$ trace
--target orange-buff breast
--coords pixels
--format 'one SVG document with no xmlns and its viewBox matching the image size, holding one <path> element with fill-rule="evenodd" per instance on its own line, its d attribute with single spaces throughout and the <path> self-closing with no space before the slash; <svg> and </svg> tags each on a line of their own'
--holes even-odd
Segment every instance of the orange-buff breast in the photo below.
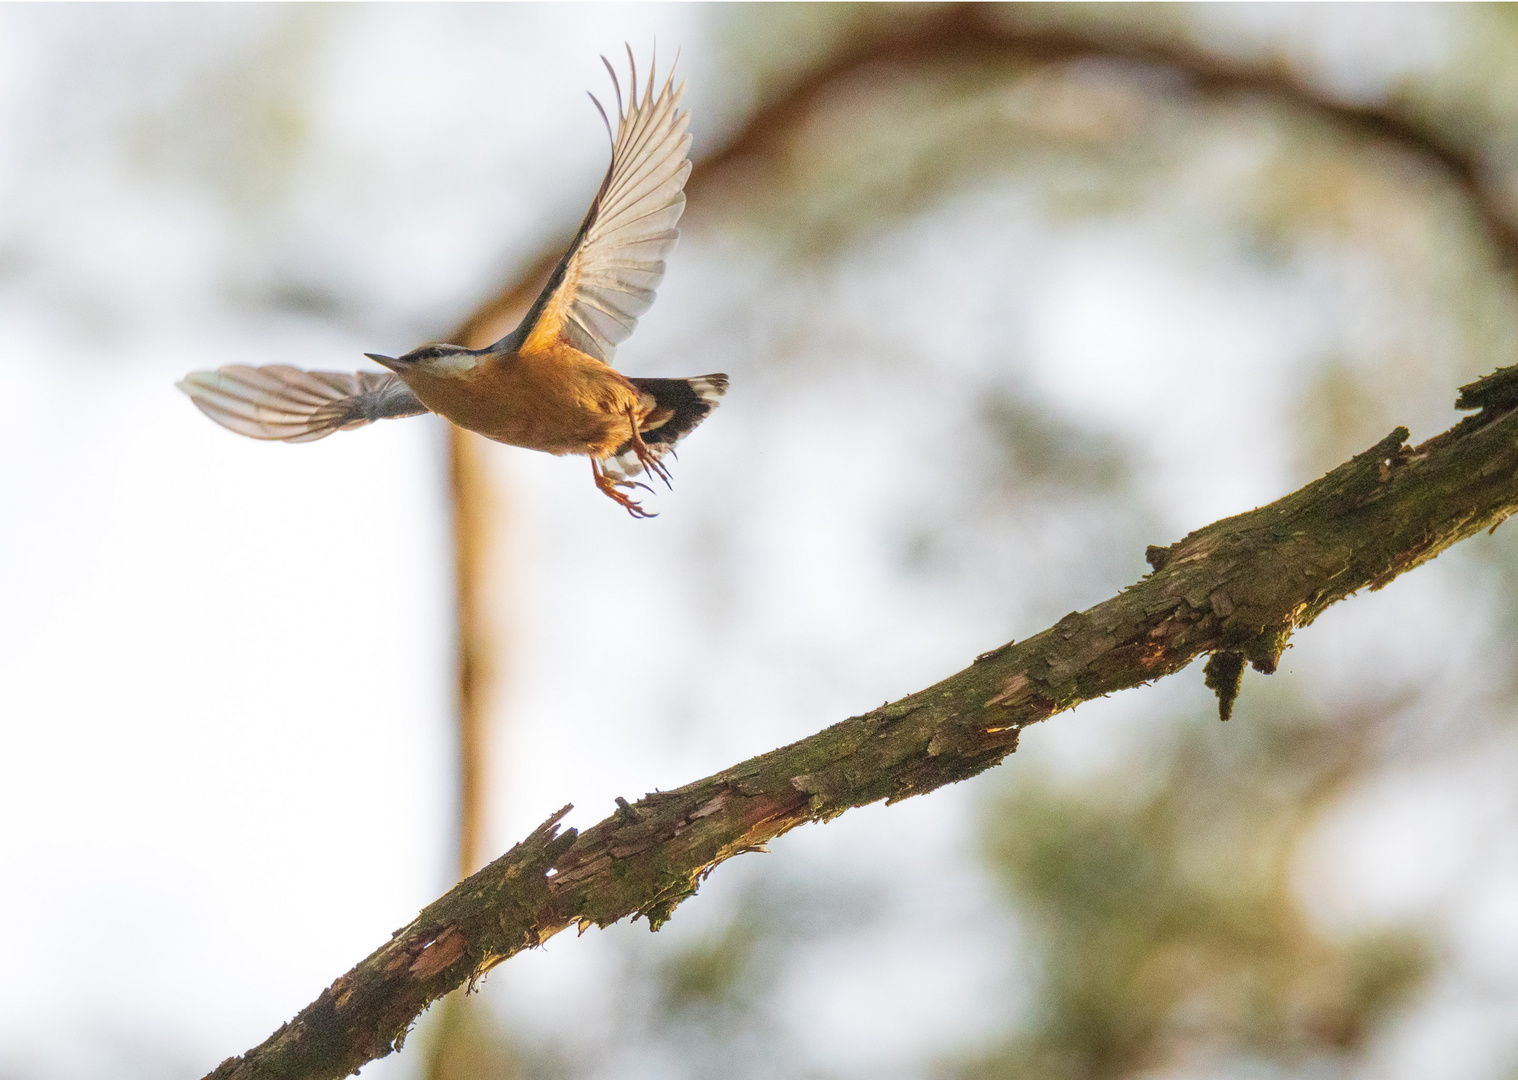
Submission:
<svg viewBox="0 0 1518 1080">
<path fill-rule="evenodd" d="M 444 374 L 419 370 L 405 373 L 404 380 L 424 405 L 460 426 L 500 442 L 559 455 L 582 454 L 604 459 L 630 438 L 629 409 L 641 423 L 648 409 L 631 383 L 614 369 L 572 348 L 562 346 L 552 352 L 481 357 L 474 367 Z"/>
</svg>

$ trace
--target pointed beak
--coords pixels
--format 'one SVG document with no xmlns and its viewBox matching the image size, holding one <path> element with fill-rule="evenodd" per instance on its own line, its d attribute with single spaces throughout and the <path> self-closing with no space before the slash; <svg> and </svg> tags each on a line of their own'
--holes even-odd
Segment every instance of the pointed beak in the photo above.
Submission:
<svg viewBox="0 0 1518 1080">
<path fill-rule="evenodd" d="M 365 353 L 364 355 L 370 359 L 394 371 L 399 371 L 403 364 L 396 358 L 381 354 Z"/>
</svg>

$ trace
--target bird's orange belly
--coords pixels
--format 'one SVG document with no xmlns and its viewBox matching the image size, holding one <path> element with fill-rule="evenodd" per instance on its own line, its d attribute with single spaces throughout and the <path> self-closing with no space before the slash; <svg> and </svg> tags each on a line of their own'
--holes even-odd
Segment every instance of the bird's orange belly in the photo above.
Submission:
<svg viewBox="0 0 1518 1080">
<path fill-rule="evenodd" d="M 471 370 L 445 376 L 425 372 L 407 373 L 406 382 L 424 405 L 456 424 L 496 441 L 558 455 L 577 454 L 606 457 L 627 440 L 630 434 L 629 408 L 641 419 L 642 411 L 636 389 L 614 370 L 586 356 L 587 363 L 576 363 L 575 358 L 519 356 L 485 360 Z"/>
</svg>

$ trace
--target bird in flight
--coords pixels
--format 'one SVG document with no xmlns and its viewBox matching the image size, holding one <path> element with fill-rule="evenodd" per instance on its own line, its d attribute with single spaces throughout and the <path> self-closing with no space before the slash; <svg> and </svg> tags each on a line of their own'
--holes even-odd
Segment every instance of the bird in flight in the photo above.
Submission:
<svg viewBox="0 0 1518 1080">
<path fill-rule="evenodd" d="M 178 385 L 206 415 L 230 430 L 257 439 L 304 443 L 379 420 L 435 412 L 455 424 L 499 442 L 554 454 L 588 456 L 597 488 L 637 518 L 654 516 L 630 496 L 640 474 L 670 482 L 664 458 L 717 404 L 729 384 L 725 373 L 682 379 L 625 377 L 611 367 L 617 345 L 627 339 L 652 303 L 679 235 L 677 224 L 685 204 L 683 188 L 690 171 L 688 113 L 679 108 L 685 84 L 673 85 L 673 68 L 657 95 L 652 70 L 641 98 L 630 48 L 631 97 L 624 107 L 616 73 L 603 56 L 616 93 L 619 122 L 614 136 L 604 107 L 591 95 L 612 139 L 611 163 L 577 235 L 518 328 L 482 350 L 451 344 L 427 344 L 398 357 L 367 353 L 388 372 L 307 371 L 284 365 L 232 365 L 187 375 Z"/>
</svg>

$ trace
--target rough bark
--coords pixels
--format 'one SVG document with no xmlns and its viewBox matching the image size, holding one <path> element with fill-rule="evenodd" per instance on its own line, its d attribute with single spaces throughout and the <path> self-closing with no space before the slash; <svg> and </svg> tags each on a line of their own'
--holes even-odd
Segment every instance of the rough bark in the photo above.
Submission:
<svg viewBox="0 0 1518 1080">
<path fill-rule="evenodd" d="M 1272 672 L 1291 633 L 1358 589 L 1375 589 L 1479 530 L 1493 528 L 1518 508 L 1518 368 L 1508 368 L 1462 390 L 1460 405 L 1482 411 L 1418 447 L 1408 448 L 1403 428 L 1312 484 L 1270 505 L 1210 525 L 1169 546 L 1148 549 L 1153 572 L 1115 597 L 1064 619 L 1024 642 L 1003 644 L 940 683 L 677 790 L 649 793 L 582 833 L 558 829 L 567 805 L 499 859 L 448 892 L 258 1047 L 214 1070 L 216 1080 L 340 1078 L 399 1047 L 416 1016 L 432 1001 L 571 925 L 584 929 L 642 915 L 655 930 L 718 864 L 792 829 L 881 799 L 896 801 L 977 775 L 1015 750 L 1020 730 L 1085 701 L 1177 672 L 1205 653 L 1213 656 L 1208 676 L 1227 715 L 1244 660 L 1260 671 Z"/>
</svg>

